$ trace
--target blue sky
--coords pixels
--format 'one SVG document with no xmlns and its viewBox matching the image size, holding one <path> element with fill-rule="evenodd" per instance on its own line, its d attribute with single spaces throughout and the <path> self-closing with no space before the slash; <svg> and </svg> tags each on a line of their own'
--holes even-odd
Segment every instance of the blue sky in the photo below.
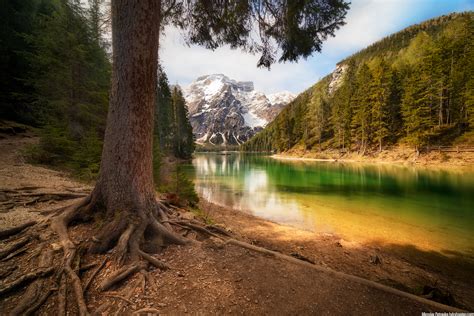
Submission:
<svg viewBox="0 0 474 316">
<path fill-rule="evenodd" d="M 474 0 L 353 0 L 346 18 L 347 24 L 337 31 L 334 38 L 327 39 L 321 53 L 316 53 L 306 60 L 301 60 L 297 63 L 275 64 L 270 71 L 256 68 L 257 57 L 243 52 L 225 47 L 212 51 L 196 46 L 189 47 L 185 46 L 180 32 L 175 29 L 169 28 L 161 42 L 160 58 L 171 84 L 187 85 L 201 75 L 216 73 L 223 73 L 233 79 L 244 81 L 253 81 L 256 89 L 269 93 L 286 90 L 296 93 L 301 92 L 332 71 L 337 62 L 378 40 L 390 34 L 398 31 L 410 25 L 435 17 L 453 12 L 474 10 Z"/>
</svg>

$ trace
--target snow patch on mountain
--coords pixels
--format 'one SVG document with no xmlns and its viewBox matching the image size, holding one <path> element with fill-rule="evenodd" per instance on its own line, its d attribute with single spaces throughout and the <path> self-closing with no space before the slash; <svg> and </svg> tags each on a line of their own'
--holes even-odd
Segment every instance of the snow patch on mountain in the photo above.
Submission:
<svg viewBox="0 0 474 316">
<path fill-rule="evenodd" d="M 183 89 L 189 110 L 190 120 L 197 142 L 202 143 L 211 143 L 217 145 L 238 145 L 243 143 L 264 127 L 290 102 L 294 99 L 295 95 L 288 91 L 284 91 L 268 95 L 254 89 L 253 83 L 249 81 L 236 81 L 222 74 L 213 74 L 200 77 Z"/>
</svg>

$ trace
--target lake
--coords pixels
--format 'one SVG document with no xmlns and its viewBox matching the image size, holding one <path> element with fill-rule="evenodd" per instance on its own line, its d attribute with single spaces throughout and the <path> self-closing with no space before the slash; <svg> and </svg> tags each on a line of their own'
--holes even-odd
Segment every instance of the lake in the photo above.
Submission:
<svg viewBox="0 0 474 316">
<path fill-rule="evenodd" d="M 286 160 L 277 160 L 268 156 L 253 154 L 239 154 L 197 153 L 192 164 L 185 165 L 185 172 L 194 180 L 196 189 L 202 198 L 214 203 L 235 208 L 278 223 L 286 224 L 321 233 L 335 234 L 349 241 L 365 243 L 386 243 L 415 246 L 420 249 L 450 253 L 454 252 L 474 256 L 474 173 L 430 170 L 422 168 L 388 164 L 372 164 Z"/>
</svg>

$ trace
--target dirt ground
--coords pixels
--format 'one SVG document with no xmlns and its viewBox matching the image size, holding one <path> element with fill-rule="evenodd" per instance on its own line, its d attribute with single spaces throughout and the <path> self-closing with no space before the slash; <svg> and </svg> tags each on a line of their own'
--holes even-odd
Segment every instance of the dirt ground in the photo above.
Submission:
<svg viewBox="0 0 474 316">
<path fill-rule="evenodd" d="M 447 255 L 432 251 L 424 251 L 408 245 L 384 244 L 377 243 L 363 244 L 344 240 L 335 235 L 325 233 L 321 234 L 271 222 L 240 211 L 202 201 L 201 208 L 207 210 L 209 217 L 231 230 L 242 239 L 257 245 L 290 255 L 297 256 L 302 256 L 317 264 L 335 270 L 358 276 L 408 292 L 426 297 L 435 296 L 438 300 L 470 310 L 474 310 L 474 258 L 455 253 Z M 433 289 L 437 289 L 436 293 L 430 293 Z"/>
<path fill-rule="evenodd" d="M 116 288 L 102 292 L 98 291 L 100 283 L 118 267 L 112 262 L 105 262 L 103 256 L 84 253 L 77 265 L 83 286 L 95 269 L 85 269 L 91 263 L 97 263 L 96 267 L 104 265 L 86 292 L 87 309 L 96 315 L 164 314 L 272 314 L 287 315 L 291 314 L 364 315 L 384 314 L 395 315 L 419 315 L 423 311 L 441 311 L 432 306 L 373 287 L 229 244 L 215 238 L 199 238 L 203 242 L 190 246 L 170 246 L 155 256 L 172 267 L 167 271 L 151 270 L 147 277 L 139 273 Z M 272 223 L 243 213 L 202 202 L 201 209 L 215 221 L 230 231 L 235 238 L 303 259 L 312 261 L 316 264 L 381 282 L 400 288 L 404 286 L 409 290 L 416 285 L 429 284 L 443 290 L 445 286 L 454 297 L 458 305 L 472 310 L 472 263 L 406 249 L 398 249 L 394 246 L 368 245 L 354 245 L 329 235 L 319 235 Z M 33 219 L 44 221 L 48 215 L 46 211 L 69 204 L 75 200 L 33 199 L 15 201 L 8 190 L 19 189 L 29 197 L 39 190 L 43 192 L 68 192 L 79 195 L 90 190 L 91 186 L 71 180 L 65 173 L 27 164 L 21 158 L 21 149 L 37 139 L 22 135 L 0 139 L 0 219 L 0 230 Z M 12 259 L 0 261 L 0 289 L 23 273 L 34 270 L 38 264 L 38 243 L 46 241 L 49 248 L 57 249 L 57 238 L 45 225 L 29 227 L 26 231 L 37 230 L 38 237 L 27 250 Z M 50 284 L 51 294 L 36 314 L 42 315 L 58 314 L 58 297 L 54 292 L 61 291 L 52 276 L 45 281 Z M 0 314 L 8 316 L 26 290 L 24 286 L 19 290 L 0 296 Z M 91 237 L 94 229 L 91 225 L 80 224 L 70 228 L 71 239 L 78 244 Z M 67 293 L 67 310 L 70 315 L 77 314 L 72 291 Z M 22 234 L 0 241 L 0 249 L 4 249 L 13 239 L 21 238 Z M 62 260 L 61 250 L 54 253 L 54 260 Z M 182 216 L 193 216 L 187 213 Z"/>
</svg>

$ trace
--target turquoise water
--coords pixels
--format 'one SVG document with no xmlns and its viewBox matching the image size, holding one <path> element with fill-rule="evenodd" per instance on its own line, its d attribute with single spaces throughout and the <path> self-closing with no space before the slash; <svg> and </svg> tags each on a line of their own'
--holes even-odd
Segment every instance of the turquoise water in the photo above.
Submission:
<svg viewBox="0 0 474 316">
<path fill-rule="evenodd" d="M 373 242 L 412 245 L 422 249 L 449 252 L 455 251 L 472 255 L 474 250 L 474 173 L 468 173 L 428 170 L 385 164 L 370 164 L 284 160 L 278 160 L 262 155 L 236 154 L 225 155 L 211 153 L 207 154 L 196 154 L 192 164 L 185 167 L 186 172 L 194 179 L 197 192 L 210 202 L 236 208 L 273 221 L 319 232 L 336 234 L 347 240 L 359 242 Z"/>
</svg>

